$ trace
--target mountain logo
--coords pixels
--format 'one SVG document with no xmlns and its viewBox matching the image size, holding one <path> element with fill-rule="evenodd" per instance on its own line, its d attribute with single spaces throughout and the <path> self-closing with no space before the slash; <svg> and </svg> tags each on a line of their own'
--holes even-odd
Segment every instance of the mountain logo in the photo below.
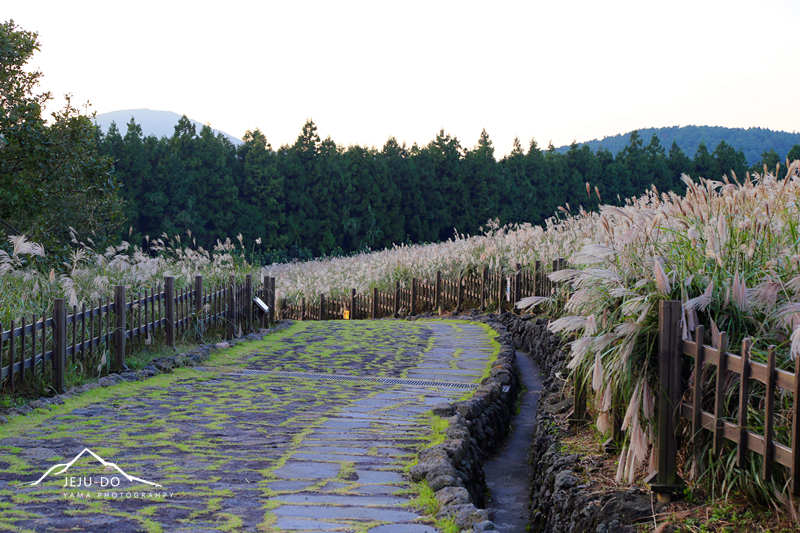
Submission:
<svg viewBox="0 0 800 533">
<path fill-rule="evenodd" d="M 109 467 L 115 470 L 131 483 L 137 482 L 146 484 L 157 487 L 162 487 L 162 485 L 133 476 L 129 475 L 116 464 L 105 460 L 87 448 L 84 448 L 76 457 L 69 462 L 57 464 L 48 469 L 37 481 L 26 484 L 32 486 L 38 485 L 51 474 L 56 475 L 64 473 L 83 456 L 88 453 L 102 465 L 105 467 Z M 90 482 L 92 478 L 88 478 Z M 108 478 L 100 478 L 106 480 Z"/>
</svg>

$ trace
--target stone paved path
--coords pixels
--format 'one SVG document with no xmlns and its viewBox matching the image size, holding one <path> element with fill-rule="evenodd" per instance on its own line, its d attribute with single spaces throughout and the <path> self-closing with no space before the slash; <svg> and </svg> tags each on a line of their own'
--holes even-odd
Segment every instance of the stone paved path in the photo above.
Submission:
<svg viewBox="0 0 800 533">
<path fill-rule="evenodd" d="M 482 325 L 440 321 L 368 321 L 299 323 L 288 331 L 217 353 L 204 370 L 184 369 L 146 381 L 96 389 L 51 410 L 41 410 L 0 427 L 0 531 L 195 531 L 344 531 L 378 533 L 435 533 L 432 521 L 410 506 L 409 482 L 404 470 L 429 433 L 429 409 L 439 402 L 456 400 L 473 390 L 464 384 L 480 378 L 497 346 Z M 274 371 L 283 372 L 389 378 L 390 383 L 279 376 Z M 86 453 L 63 473 L 56 467 L 39 485 L 29 486 L 53 466 L 71 461 L 87 447 L 100 459 Z M 417 380 L 437 380 L 455 386 L 421 386 Z M 104 459 L 138 480 L 129 481 Z"/>
</svg>

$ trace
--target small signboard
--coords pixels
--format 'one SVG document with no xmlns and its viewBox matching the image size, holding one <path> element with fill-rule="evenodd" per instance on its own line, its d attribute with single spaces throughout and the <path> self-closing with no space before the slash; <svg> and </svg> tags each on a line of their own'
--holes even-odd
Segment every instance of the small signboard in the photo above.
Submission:
<svg viewBox="0 0 800 533">
<path fill-rule="evenodd" d="M 258 307 L 262 311 L 266 314 L 270 313 L 269 312 L 269 307 L 258 297 L 254 297 L 254 302 Z"/>
<path fill-rule="evenodd" d="M 350 311 L 348 310 L 344 310 L 343 313 L 343 319 L 346 320 L 350 320 Z"/>
</svg>

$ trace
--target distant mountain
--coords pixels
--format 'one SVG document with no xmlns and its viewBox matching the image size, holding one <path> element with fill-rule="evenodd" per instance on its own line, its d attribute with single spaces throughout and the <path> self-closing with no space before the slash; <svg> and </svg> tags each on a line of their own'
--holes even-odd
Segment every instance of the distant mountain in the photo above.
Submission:
<svg viewBox="0 0 800 533">
<path fill-rule="evenodd" d="M 145 136 L 155 135 L 158 139 L 164 136 L 169 137 L 173 135 L 175 126 L 182 115 L 173 112 L 144 109 L 134 109 L 130 110 L 122 110 L 99 114 L 95 118 L 96 122 L 104 132 L 108 131 L 111 123 L 115 122 L 118 129 L 123 137 L 127 131 L 127 125 L 133 116 L 136 123 L 141 125 Z M 241 140 L 227 133 L 212 128 L 215 134 L 220 133 L 236 145 L 242 144 Z M 200 122 L 190 119 L 197 128 L 198 134 L 203 126 Z"/>
<path fill-rule="evenodd" d="M 701 141 L 705 142 L 709 152 L 713 152 L 717 145 L 723 140 L 736 149 L 744 152 L 749 166 L 759 162 L 764 151 L 775 150 L 782 162 L 791 148 L 800 142 L 800 133 L 791 133 L 760 128 L 728 128 L 716 126 L 674 126 L 658 128 L 643 128 L 638 130 L 645 146 L 649 143 L 652 135 L 656 134 L 665 150 L 669 151 L 674 140 L 689 158 L 693 157 Z M 595 152 L 600 148 L 607 149 L 615 155 L 628 143 L 631 132 L 612 136 L 581 143 L 577 146 L 587 145 Z M 562 146 L 555 150 L 560 153 L 566 153 L 570 146 Z"/>
</svg>

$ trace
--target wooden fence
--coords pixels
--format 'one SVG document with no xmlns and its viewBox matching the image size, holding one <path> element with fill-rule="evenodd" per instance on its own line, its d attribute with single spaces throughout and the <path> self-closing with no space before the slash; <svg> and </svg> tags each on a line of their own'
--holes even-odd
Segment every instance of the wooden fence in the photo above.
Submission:
<svg viewBox="0 0 800 533">
<path fill-rule="evenodd" d="M 154 335 L 164 335 L 168 346 L 174 346 L 176 335 L 201 339 L 207 330 L 223 328 L 228 339 L 254 330 L 253 296 L 258 296 L 270 307 L 269 317 L 261 312 L 255 319 L 262 328 L 275 321 L 274 300 L 275 279 L 265 277 L 257 287 L 253 285 L 252 276 L 247 275 L 244 284 L 237 284 L 233 275 L 225 286 L 205 287 L 201 276 L 196 276 L 194 285 L 176 289 L 173 277 L 165 277 L 163 288 L 127 294 L 125 286 L 114 286 L 114 298 L 91 302 L 88 310 L 85 305 L 68 309 L 64 299 L 55 299 L 51 317 L 22 317 L 19 324 L 11 320 L 9 331 L 0 326 L 0 384 L 12 392 L 17 382 L 35 374 L 42 375 L 51 367 L 53 378 L 53 388 L 59 393 L 65 392 L 65 373 L 71 364 L 95 364 L 105 355 L 114 371 L 125 370 L 125 354 L 128 343 L 139 346 L 151 342 Z"/>
<path fill-rule="evenodd" d="M 745 468 L 748 450 L 763 457 L 761 472 L 763 480 L 770 480 L 777 463 L 789 469 L 791 495 L 800 496 L 800 415 L 797 402 L 800 398 L 800 358 L 794 360 L 794 374 L 777 368 L 775 348 L 770 346 L 766 365 L 750 359 L 751 339 L 744 339 L 740 356 L 727 352 L 727 333 L 721 333 L 718 348 L 706 345 L 706 332 L 701 325 L 696 330 L 694 340 L 683 340 L 681 332 L 681 303 L 677 301 L 661 301 L 659 310 L 658 373 L 660 388 L 657 421 L 657 470 L 646 480 L 662 500 L 669 500 L 669 494 L 680 491 L 684 485 L 677 472 L 677 427 L 680 417 L 691 425 L 691 445 L 698 460 L 703 438 L 713 438 L 713 453 L 719 456 L 725 439 L 736 444 L 737 467 Z M 790 395 L 793 402 L 790 426 L 791 446 L 774 441 L 776 415 L 775 400 L 778 395 Z M 763 432 L 756 433 L 747 421 L 748 410 L 762 410 L 764 417 Z M 753 380 L 764 384 L 764 396 L 754 399 L 750 392 Z M 713 393 L 709 390 L 712 382 L 703 378 L 708 373 L 713 375 Z M 727 383 L 737 388 L 735 395 L 726 387 Z M 685 375 L 691 375 L 691 382 L 684 379 Z M 691 394 L 690 402 L 683 400 Z"/>
<path fill-rule="evenodd" d="M 506 272 L 501 268 L 494 270 L 485 267 L 480 273 L 463 276 L 458 279 L 446 279 L 439 271 L 433 280 L 412 279 L 410 285 L 403 287 L 398 280 L 392 292 L 384 292 L 374 289 L 367 294 L 358 294 L 354 288 L 346 298 L 328 298 L 323 294 L 313 303 L 302 299 L 298 303 L 279 298 L 278 312 L 280 318 L 299 320 L 314 320 L 343 319 L 346 311 L 350 319 L 384 318 L 403 314 L 412 315 L 427 311 L 438 312 L 450 309 L 462 309 L 468 303 L 485 310 L 496 310 L 500 312 L 511 307 L 523 297 L 549 295 L 554 284 L 547 278 L 540 262 L 536 261 L 530 270 L 516 265 L 514 271 Z M 565 263 L 563 258 L 552 262 L 552 270 L 563 270 Z"/>
</svg>

